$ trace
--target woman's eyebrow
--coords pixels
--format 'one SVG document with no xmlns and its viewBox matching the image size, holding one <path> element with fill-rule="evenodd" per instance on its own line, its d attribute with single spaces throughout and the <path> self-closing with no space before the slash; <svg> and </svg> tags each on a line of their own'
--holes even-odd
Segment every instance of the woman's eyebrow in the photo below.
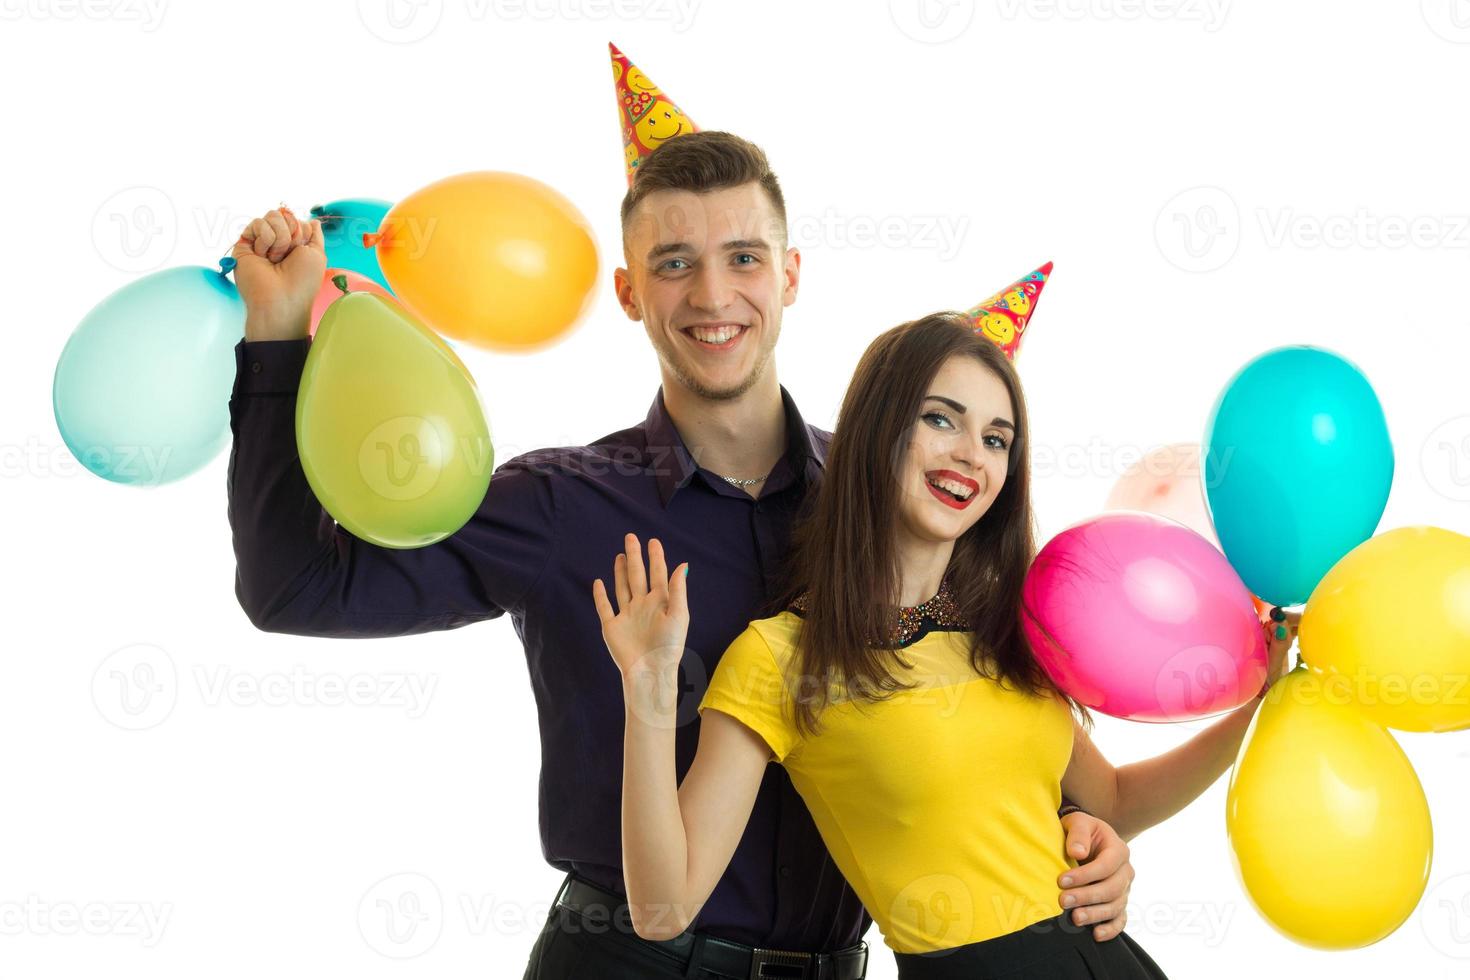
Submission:
<svg viewBox="0 0 1470 980">
<path fill-rule="evenodd" d="M 943 396 L 935 395 L 930 395 L 925 399 L 938 401 L 946 405 L 961 415 L 966 414 L 966 407 L 961 403 Z M 1002 417 L 995 417 L 990 424 L 1009 429 L 1014 432 L 1016 428 L 1010 421 Z"/>
</svg>

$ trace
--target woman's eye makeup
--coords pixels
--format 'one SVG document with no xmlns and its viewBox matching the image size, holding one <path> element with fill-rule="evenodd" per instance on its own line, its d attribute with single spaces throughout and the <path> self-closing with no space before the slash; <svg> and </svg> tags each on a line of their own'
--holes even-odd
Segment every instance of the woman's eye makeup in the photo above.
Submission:
<svg viewBox="0 0 1470 980">
<path fill-rule="evenodd" d="M 955 428 L 954 424 L 945 413 L 938 411 L 929 411 L 920 417 L 929 422 L 937 428 Z M 943 421 L 944 425 L 940 425 L 935 420 Z"/>
<path fill-rule="evenodd" d="M 960 431 L 946 413 L 936 410 L 924 413 L 921 418 L 937 429 L 944 431 Z M 984 437 L 990 448 L 1000 451 L 1007 451 L 1009 447 L 1009 442 L 1004 436 L 997 434 L 992 434 Z"/>
</svg>

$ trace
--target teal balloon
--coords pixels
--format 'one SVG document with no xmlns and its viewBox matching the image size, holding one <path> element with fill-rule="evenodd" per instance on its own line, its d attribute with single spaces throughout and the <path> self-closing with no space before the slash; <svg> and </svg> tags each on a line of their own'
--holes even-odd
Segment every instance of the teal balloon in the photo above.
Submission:
<svg viewBox="0 0 1470 980">
<path fill-rule="evenodd" d="M 349 198 L 311 207 L 311 216 L 321 220 L 328 267 L 348 270 L 364 276 L 393 292 L 380 267 L 375 248 L 364 248 L 361 236 L 377 232 L 384 217 L 392 206 L 392 202 L 367 198 Z"/>
<path fill-rule="evenodd" d="M 76 459 L 92 473 L 115 483 L 150 486 L 176 481 L 202 468 L 219 454 L 229 440 L 229 402 L 236 372 L 234 346 L 242 339 L 246 311 L 234 284 L 219 270 L 197 266 L 166 269 L 134 281 L 109 295 L 86 315 L 62 349 L 53 377 L 53 411 L 62 439 Z"/>
<path fill-rule="evenodd" d="M 1227 557 L 1250 591 L 1275 606 L 1305 603 L 1317 583 L 1338 560 L 1373 534 L 1386 506 L 1394 469 L 1394 455 L 1382 407 L 1370 383 L 1355 365 L 1335 353 L 1306 345 L 1269 350 L 1244 366 L 1225 387 L 1211 411 L 1205 431 L 1204 489 L 1215 531 Z"/>
</svg>

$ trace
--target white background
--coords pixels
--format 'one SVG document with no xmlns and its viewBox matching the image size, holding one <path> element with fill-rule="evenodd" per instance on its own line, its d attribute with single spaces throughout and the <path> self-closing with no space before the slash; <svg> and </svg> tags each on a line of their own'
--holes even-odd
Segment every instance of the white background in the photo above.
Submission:
<svg viewBox="0 0 1470 980">
<path fill-rule="evenodd" d="M 1 249 L 8 352 L 0 361 L 5 620 L 0 722 L 7 766 L 0 816 L 0 976 L 13 977 L 342 976 L 396 978 L 518 977 L 559 876 L 540 859 L 534 796 L 539 759 L 526 669 L 510 621 L 385 642 L 324 640 L 257 633 L 235 603 L 223 456 L 187 480 L 145 492 L 108 484 L 73 464 L 53 423 L 49 384 L 63 342 L 92 304 L 145 272 L 224 256 L 245 221 L 284 200 L 298 210 L 347 195 L 397 199 L 440 177 L 474 168 L 519 171 L 551 183 L 578 204 L 597 231 L 603 265 L 595 309 L 559 346 L 520 360 L 459 347 L 480 383 L 501 459 L 533 447 L 584 442 L 642 418 L 659 382 L 646 336 L 615 307 L 611 272 L 620 259 L 616 209 L 625 186 L 605 44 L 613 39 L 703 127 L 732 129 L 765 146 L 782 178 L 804 263 L 800 299 L 785 315 L 779 374 L 810 419 L 829 427 L 858 354 L 881 329 L 933 309 L 967 306 L 1050 258 L 1057 263 L 1020 357 L 1039 446 L 1037 507 L 1045 535 L 1099 510 L 1121 469 L 1153 445 L 1198 440 L 1214 395 L 1246 359 L 1284 342 L 1323 345 L 1354 359 L 1375 385 L 1388 415 L 1398 466 L 1382 529 L 1423 522 L 1470 533 L 1470 202 L 1465 195 L 1465 93 L 1470 90 L 1470 4 L 1457 0 L 1268 3 L 1221 0 L 941 0 L 814 4 L 567 0 L 373 0 L 336 4 L 0 0 L 6 200 Z M 1450 978 L 1470 974 L 1470 734 L 1401 737 L 1429 795 L 1438 833 L 1429 886 L 1417 912 L 1392 937 L 1366 950 L 1329 955 L 1287 942 L 1252 910 L 1232 871 L 1224 824 L 1224 778 L 1177 818 L 1136 840 L 1130 931 L 1173 977 L 1297 976 Z M 1192 731 L 1101 720 L 1099 740 L 1116 763 L 1162 752 Z M 158 688 L 141 716 L 125 709 L 115 679 L 140 659 L 155 666 Z M 362 703 L 325 705 L 309 685 L 354 679 L 376 691 Z M 382 905 L 417 895 L 424 913 L 411 931 L 388 933 Z M 894 975 L 876 930 L 873 978 Z M 429 693 L 415 705 L 390 685 L 413 681 Z"/>
</svg>

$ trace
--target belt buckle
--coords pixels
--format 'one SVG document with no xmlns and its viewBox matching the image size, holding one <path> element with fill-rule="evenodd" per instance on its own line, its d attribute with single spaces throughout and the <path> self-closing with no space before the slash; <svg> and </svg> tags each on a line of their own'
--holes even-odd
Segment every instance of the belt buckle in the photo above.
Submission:
<svg viewBox="0 0 1470 980">
<path fill-rule="evenodd" d="M 813 964 L 813 954 L 800 952 L 787 952 L 754 948 L 752 952 L 752 958 L 749 980 L 809 980 L 814 975 L 810 972 Z"/>
</svg>

